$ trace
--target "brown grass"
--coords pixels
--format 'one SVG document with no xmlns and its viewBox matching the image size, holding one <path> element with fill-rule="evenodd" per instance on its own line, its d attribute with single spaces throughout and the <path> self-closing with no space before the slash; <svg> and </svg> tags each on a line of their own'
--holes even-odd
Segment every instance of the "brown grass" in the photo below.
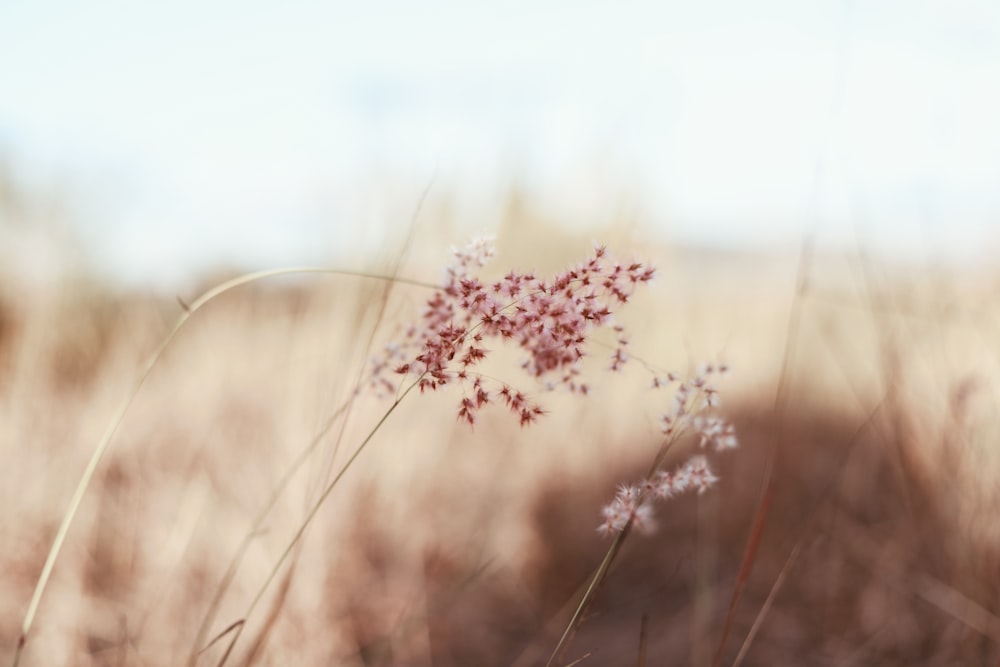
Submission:
<svg viewBox="0 0 1000 667">
<path fill-rule="evenodd" d="M 635 355 L 684 372 L 701 360 L 726 359 L 736 370 L 723 389 L 726 409 L 740 431 L 741 449 L 720 463 L 722 482 L 705 496 L 681 498 L 661 508 L 656 537 L 631 536 L 561 659 L 586 665 L 655 664 L 710 665 L 715 657 L 750 531 L 769 453 L 776 450 L 772 498 L 753 565 L 720 656 L 728 666 L 745 647 L 742 665 L 996 664 L 1000 656 L 996 505 L 1000 460 L 996 453 L 998 282 L 982 275 L 909 275 L 860 259 L 813 258 L 805 291 L 795 296 L 795 257 L 717 256 L 674 249 L 650 258 L 662 269 L 658 283 L 626 312 Z M 454 396 L 413 396 L 404 401 L 333 494 L 246 626 L 229 664 L 544 665 L 608 543 L 594 532 L 615 484 L 642 476 L 657 446 L 657 399 L 638 363 L 619 376 L 604 376 L 586 402 L 544 395 L 549 417 L 522 432 L 497 413 L 471 431 L 454 420 Z M 382 297 L 381 284 L 354 278 L 314 277 L 257 284 L 230 292 L 195 315 L 136 397 L 80 509 L 26 644 L 22 665 L 175 665 L 187 661 L 203 618 L 231 560 L 286 470 L 351 395 Z M 11 660 L 26 606 L 58 525 L 87 459 L 141 365 L 182 311 L 176 300 L 95 290 L 28 291 L 9 279 L 0 296 L 0 554 L 0 663 Z M 330 429 L 253 538 L 209 632 L 210 638 L 238 620 L 323 487 L 387 406 L 364 394 Z M 426 292 L 402 284 L 393 290 L 376 341 L 388 340 L 394 324 L 417 309 Z M 543 270 L 545 258 L 518 259 L 519 238 L 502 237 L 498 268 L 524 261 Z M 198 664 L 216 664 L 227 643 L 223 639 L 198 656 Z M 434 280 L 436 259 L 402 273 Z M 787 326 L 793 303 L 802 315 L 790 346 Z M 532 391 L 529 381 L 500 367 L 496 372 Z M 559 243 L 570 254 L 588 243 L 568 238 Z"/>
</svg>

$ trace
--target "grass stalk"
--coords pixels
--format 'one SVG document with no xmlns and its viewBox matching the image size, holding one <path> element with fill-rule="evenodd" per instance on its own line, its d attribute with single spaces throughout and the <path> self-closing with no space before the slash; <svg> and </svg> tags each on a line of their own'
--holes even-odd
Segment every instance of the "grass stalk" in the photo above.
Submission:
<svg viewBox="0 0 1000 667">
<path fill-rule="evenodd" d="M 297 472 L 306 462 L 339 417 L 346 411 L 349 404 L 345 403 L 333 413 L 307 446 L 303 449 L 285 472 L 254 521 L 251 528 L 244 537 L 230 561 L 220 583 L 199 627 L 187 665 L 194 665 L 198 655 L 209 647 L 201 648 L 214 621 L 222 600 L 231 585 L 240 564 L 254 538 L 259 535 L 263 523 Z M 227 628 L 222 634 L 229 632 L 232 628 Z"/>
<path fill-rule="evenodd" d="M 190 304 L 182 302 L 183 312 L 143 366 L 126 396 L 116 410 L 93 452 L 76 487 L 61 521 L 36 584 L 23 620 L 12 663 L 13 667 L 18 667 L 42 598 L 50 580 L 55 565 L 83 499 L 101 460 L 108 450 L 112 441 L 134 400 L 170 344 L 195 313 L 213 300 L 232 289 L 265 279 L 296 274 L 321 274 L 347 276 L 381 280 L 432 288 L 438 286 L 423 282 L 369 273 L 318 267 L 293 267 L 249 273 L 223 282 L 209 289 Z"/>
<path fill-rule="evenodd" d="M 584 611 L 599 588 L 618 553 L 631 530 L 631 521 L 624 529 L 616 534 L 601 563 L 597 569 L 551 655 L 546 663 L 546 667 L 551 667 L 572 635 L 576 627 L 581 621 Z M 657 451 L 646 475 L 646 479 L 650 479 L 663 465 L 672 447 L 684 434 L 687 429 L 683 425 L 670 437 L 663 441 Z M 638 357 L 635 358 L 647 368 L 651 369 L 652 365 Z M 699 395 L 697 394 L 690 399 L 692 404 L 697 402 Z"/>
<path fill-rule="evenodd" d="M 629 530 L 628 526 L 623 530 L 616 534 L 600 565 L 595 572 L 585 592 L 547 662 L 545 667 L 552 667 L 580 621 L 585 610 L 603 581 L 605 576 L 622 545 Z"/>
<path fill-rule="evenodd" d="M 757 503 L 744 551 L 740 572 L 732 593 L 713 662 L 713 667 L 720 667 L 724 652 L 742 595 L 756 559 L 761 536 L 769 514 L 774 494 L 775 482 L 774 471 L 784 445 L 785 434 L 784 430 L 791 370 L 796 360 L 805 300 L 810 288 L 809 281 L 812 256 L 812 238 L 807 236 L 800 252 L 796 275 L 796 284 L 792 295 L 788 320 L 786 326 L 785 342 L 780 373 L 774 397 L 774 408 L 776 431 L 768 449 Z"/>
<path fill-rule="evenodd" d="M 419 383 L 423 376 L 422 374 L 408 386 L 390 406 L 344 464 L 310 509 L 292 538 L 250 603 L 225 652 L 218 663 L 219 667 L 226 663 L 249 618 L 285 562 L 302 538 L 321 508 L 336 486 L 398 406 Z"/>
</svg>

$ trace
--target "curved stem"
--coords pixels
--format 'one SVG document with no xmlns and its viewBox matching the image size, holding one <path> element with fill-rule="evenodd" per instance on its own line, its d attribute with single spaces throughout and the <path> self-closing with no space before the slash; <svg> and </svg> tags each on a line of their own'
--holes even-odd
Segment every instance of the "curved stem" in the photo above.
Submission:
<svg viewBox="0 0 1000 667">
<path fill-rule="evenodd" d="M 385 280 L 423 287 L 435 288 L 438 286 L 419 281 L 368 273 L 317 267 L 295 267 L 262 271 L 243 275 L 224 282 L 208 290 L 189 305 L 182 303 L 184 311 L 144 365 L 126 397 L 118 407 L 88 462 L 63 517 L 38 579 L 23 621 L 13 659 L 13 667 L 17 667 L 44 593 L 66 538 L 99 463 L 109 448 L 112 440 L 136 396 L 169 345 L 192 316 L 204 306 L 219 296 L 237 287 L 268 278 L 296 274 L 317 273 Z"/>
<path fill-rule="evenodd" d="M 262 585 L 255 595 L 242 618 L 240 627 L 236 630 L 225 652 L 218 663 L 219 667 L 225 664 L 242 632 L 246 625 L 247 620 L 280 570 L 285 561 L 298 543 L 326 500 L 347 471 L 379 430 L 402 401 L 419 383 L 424 374 L 411 383 L 392 404 L 344 464 L 338 473 L 328 485 L 307 514 L 302 523 L 277 561 Z"/>
<path fill-rule="evenodd" d="M 236 575 L 237 569 L 252 541 L 259 533 L 264 521 L 276 504 L 294 476 L 321 442 L 339 416 L 346 412 L 348 405 L 347 402 L 336 410 L 312 439 L 308 446 L 304 448 L 285 472 L 256 518 L 229 563 L 219 586 L 199 627 L 188 662 L 189 666 L 194 665 L 198 654 L 203 651 L 201 647 L 215 618 L 224 596 Z M 224 631 L 223 635 L 235 629 L 231 627 Z"/>
</svg>

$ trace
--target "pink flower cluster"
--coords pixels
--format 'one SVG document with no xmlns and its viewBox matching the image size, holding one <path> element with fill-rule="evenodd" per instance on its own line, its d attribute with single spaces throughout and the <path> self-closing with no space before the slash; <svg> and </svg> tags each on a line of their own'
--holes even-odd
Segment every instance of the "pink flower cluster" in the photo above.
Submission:
<svg viewBox="0 0 1000 667">
<path fill-rule="evenodd" d="M 643 263 L 622 264 L 609 259 L 603 247 L 597 247 L 587 261 L 546 281 L 530 273 L 508 272 L 503 278 L 486 284 L 477 275 L 494 253 L 489 240 L 476 240 L 462 250 L 453 250 L 454 262 L 447 270 L 444 286 L 428 299 L 420 325 L 410 326 L 399 344 L 387 348 L 385 357 L 374 362 L 373 383 L 391 391 L 395 384 L 385 376 L 389 369 L 402 376 L 415 376 L 421 391 L 434 390 L 458 381 L 464 389 L 457 416 L 472 426 L 480 409 L 498 401 L 518 418 L 522 426 L 532 423 L 543 411 L 541 407 L 507 385 L 489 380 L 476 371 L 477 365 L 489 355 L 491 342 L 512 342 L 528 353 L 521 367 L 548 387 L 561 385 L 575 393 L 588 394 L 589 386 L 580 379 L 580 366 L 590 334 L 609 324 L 616 309 L 628 302 L 636 287 L 651 280 L 656 270 Z M 610 364 L 612 370 L 619 370 L 627 359 L 627 339 L 621 327 L 613 326 L 618 339 Z"/>
<path fill-rule="evenodd" d="M 597 528 L 602 534 L 611 535 L 620 532 L 630 525 L 644 533 L 651 533 L 656 527 L 652 503 L 654 499 L 665 500 L 689 491 L 703 493 L 719 480 L 709 466 L 707 456 L 699 454 L 692 457 L 673 472 L 660 470 L 636 484 L 621 486 L 612 502 L 602 509 L 603 523 Z M 734 426 L 723 418 L 704 413 L 719 405 L 719 393 L 712 381 L 713 376 L 725 374 L 729 369 L 724 365 L 705 365 L 693 378 L 681 383 L 677 375 L 670 373 L 662 377 L 654 377 L 653 388 L 675 386 L 670 410 L 661 417 L 662 431 L 669 442 L 689 428 L 697 435 L 700 448 L 705 449 L 710 446 L 717 452 L 738 447 Z"/>
</svg>

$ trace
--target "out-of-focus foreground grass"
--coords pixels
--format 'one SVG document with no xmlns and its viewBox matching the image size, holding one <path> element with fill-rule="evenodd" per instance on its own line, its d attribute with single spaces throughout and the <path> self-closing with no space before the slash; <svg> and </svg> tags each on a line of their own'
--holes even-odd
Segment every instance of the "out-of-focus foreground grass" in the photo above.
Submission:
<svg viewBox="0 0 1000 667">
<path fill-rule="evenodd" d="M 712 664 L 739 574 L 769 456 L 775 455 L 771 500 L 752 571 L 735 611 L 719 664 L 759 664 L 991 664 L 1000 657 L 1000 525 L 995 522 L 999 473 L 997 398 L 1000 281 L 996 275 L 896 271 L 862 256 L 808 257 L 802 275 L 795 252 L 740 256 L 650 245 L 626 238 L 601 238 L 624 260 L 633 252 L 657 264 L 659 279 L 624 311 L 634 356 L 685 373 L 703 361 L 727 361 L 734 371 L 722 386 L 725 412 L 736 423 L 742 448 L 720 462 L 721 483 L 704 496 L 681 498 L 662 508 L 656 536 L 632 535 L 561 660 L 586 664 Z M 177 665 L 188 659 L 200 624 L 228 565 L 285 471 L 319 433 L 323 440 L 256 534 L 209 631 L 210 638 L 238 620 L 325 484 L 389 404 L 363 389 L 344 416 L 327 422 L 352 396 L 369 357 L 421 308 L 426 289 L 349 277 L 313 276 L 259 283 L 225 294 L 191 319 L 137 395 L 80 509 L 26 645 L 22 664 Z M 585 398 L 547 394 L 504 364 L 494 366 L 496 375 L 539 397 L 551 414 L 524 431 L 497 410 L 471 430 L 455 421 L 455 394 L 410 395 L 339 485 L 246 628 L 230 664 L 543 665 L 608 543 L 596 533 L 600 509 L 619 483 L 641 476 L 657 447 L 661 395 L 649 390 L 651 378 L 636 359 L 616 376 L 603 372 L 604 350 L 595 347 L 594 393 Z M 183 310 L 176 300 L 68 284 L 35 290 L 4 274 L 0 289 L 0 660 L 10 661 L 35 580 L 85 463 L 143 363 Z M 493 272 L 521 268 L 547 273 L 587 256 L 591 239 L 550 232 L 541 239 L 516 226 L 501 233 Z M 421 243 L 399 274 L 434 282 L 440 275 L 450 238 Z M 198 664 L 216 664 L 225 641 L 198 655 Z"/>
</svg>

